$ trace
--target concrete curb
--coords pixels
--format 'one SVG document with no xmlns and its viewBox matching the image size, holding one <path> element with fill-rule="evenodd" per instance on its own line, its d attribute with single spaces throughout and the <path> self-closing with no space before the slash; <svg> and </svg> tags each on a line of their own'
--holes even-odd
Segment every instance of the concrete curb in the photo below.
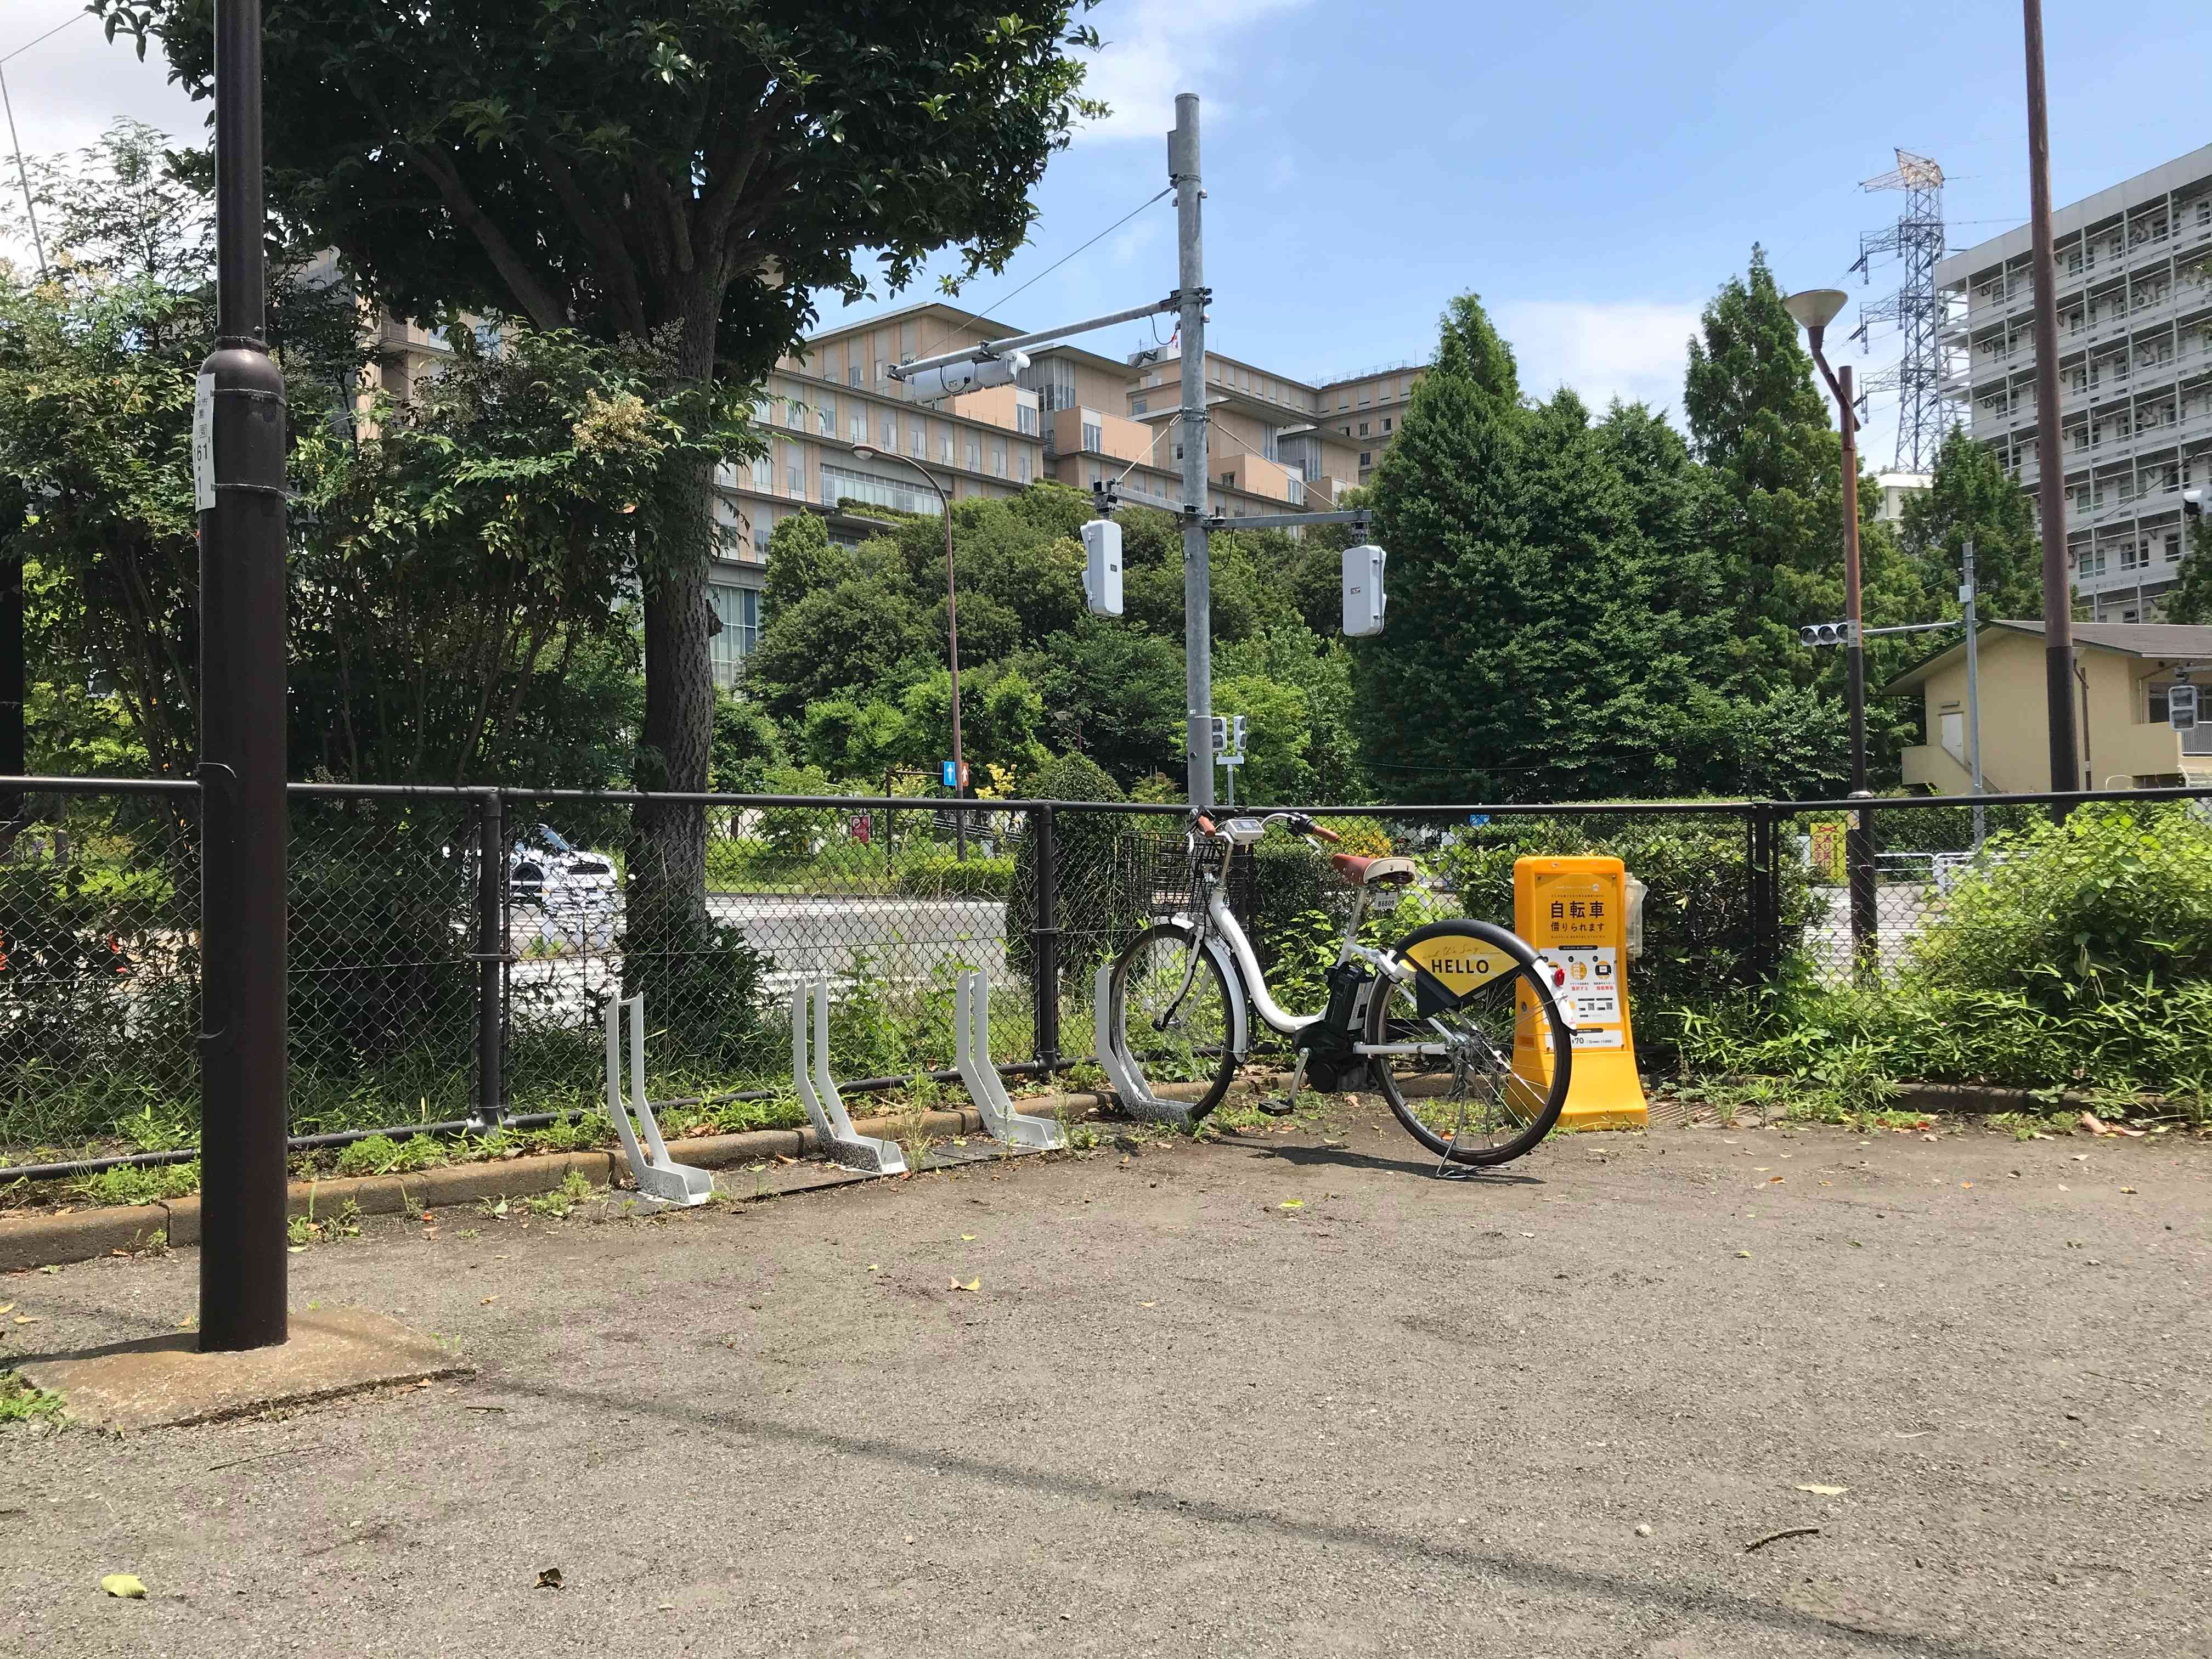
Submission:
<svg viewBox="0 0 2212 1659">
<path fill-rule="evenodd" d="M 143 1248 L 167 1228 L 169 1220 L 163 1205 L 103 1207 L 60 1215 L 0 1218 L 0 1271 L 20 1271 L 60 1262 L 80 1261 Z"/>
<path fill-rule="evenodd" d="M 609 1187 L 628 1167 L 619 1155 L 595 1150 L 444 1165 L 406 1174 L 291 1182 L 288 1188 L 287 1215 L 331 1217 L 350 1202 L 362 1215 L 398 1214 L 413 1206 L 429 1209 L 534 1195 L 560 1188 L 573 1172 L 597 1187 Z M 95 1208 L 66 1214 L 0 1217 L 0 1272 L 23 1270 L 140 1249 L 160 1236 L 171 1246 L 197 1245 L 201 1240 L 201 1197 L 197 1194 L 146 1206 Z M 817 1155 L 818 1139 L 811 1127 L 672 1139 L 670 1153 L 678 1162 L 711 1170 L 777 1158 L 801 1159 Z M 1112 1103 L 1108 1094 L 1076 1092 L 1028 1097 L 1019 1103 L 1024 1110 L 1075 1121 L 1090 1117 Z M 920 1129 L 935 1139 L 982 1133 L 981 1112 L 969 1109 L 924 1114 Z M 911 1115 L 855 1119 L 854 1128 L 863 1135 L 892 1139 L 915 1127 Z"/>
</svg>

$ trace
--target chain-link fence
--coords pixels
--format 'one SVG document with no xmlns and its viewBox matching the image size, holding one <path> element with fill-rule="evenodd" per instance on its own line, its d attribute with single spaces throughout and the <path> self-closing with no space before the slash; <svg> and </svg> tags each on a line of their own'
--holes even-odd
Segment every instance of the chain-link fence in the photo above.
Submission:
<svg viewBox="0 0 2212 1659">
<path fill-rule="evenodd" d="M 291 789 L 289 1038 L 295 1136 L 337 1136 L 597 1109 L 611 1000 L 644 997 L 650 1096 L 682 1108 L 770 1096 L 788 1085 L 791 993 L 803 980 L 828 979 L 833 1071 L 860 1086 L 951 1068 L 953 979 L 970 969 L 989 975 L 992 1054 L 1002 1067 L 1036 1074 L 1091 1055 L 1097 974 L 1143 927 L 1188 906 L 1192 873 L 1182 809 L 1121 803 L 977 803 L 957 818 L 942 802 L 888 799 L 658 797 L 651 807 L 696 812 L 705 836 L 704 883 L 646 880 L 656 858 L 630 796 L 299 785 Z M 2191 1018 L 2212 1030 L 2212 802 L 2173 790 L 2077 801 L 1697 803 L 1312 809 L 1347 853 L 1410 856 L 1421 878 L 1364 924 L 1376 944 L 1449 915 L 1512 926 L 1514 863 L 1524 855 L 1613 854 L 1646 884 L 1642 952 L 1629 977 L 1640 1054 L 1663 1068 L 1725 1007 L 1765 1008 L 1795 986 L 1826 998 L 1811 1041 L 1886 1041 L 1940 1056 L 1947 1075 L 2052 1080 L 2096 1064 L 2176 1073 Z M 198 818 L 194 785 L 83 781 L 33 788 L 0 829 L 0 1140 L 6 1161 L 191 1146 L 198 1133 Z M 1228 892 L 1282 1006 L 1317 1009 L 1352 898 L 1322 848 L 1276 834 L 1229 861 Z M 1952 1026 L 2040 1031 L 2042 1047 L 1985 1054 Z M 2151 985 L 2160 1017 L 2132 1024 L 2110 1009 Z M 2075 1031 L 2092 1005 L 2108 1036 Z"/>
</svg>

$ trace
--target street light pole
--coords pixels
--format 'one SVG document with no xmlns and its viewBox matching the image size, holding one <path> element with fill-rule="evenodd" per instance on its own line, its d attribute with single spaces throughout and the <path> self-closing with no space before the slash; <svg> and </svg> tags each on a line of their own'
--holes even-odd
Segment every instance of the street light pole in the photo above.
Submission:
<svg viewBox="0 0 2212 1659">
<path fill-rule="evenodd" d="M 199 1272 L 199 1346 L 204 1351 L 244 1350 L 283 1343 L 287 1340 L 287 756 L 285 429 L 283 383 L 266 349 L 260 0 L 216 0 L 215 9 L 217 337 L 196 380 L 192 453 L 200 560 L 200 680 L 202 1220 Z"/>
<path fill-rule="evenodd" d="M 1822 348 L 1825 329 L 1849 299 L 1842 290 L 1811 290 L 1789 296 L 1784 306 L 1806 331 L 1811 354 L 1837 402 L 1840 425 L 1850 750 L 1850 793 L 1855 798 L 1869 798 L 1865 723 L 1865 676 L 1856 439 L 1857 425 L 1850 364 L 1837 372 L 1827 364 Z M 1847 831 L 1846 849 L 1854 951 L 1864 973 L 1878 926 L 1870 808 L 1856 808 Z"/>
<path fill-rule="evenodd" d="M 957 586 L 950 499 L 941 484 L 927 469 L 908 457 L 878 450 L 871 446 L 856 445 L 850 453 L 860 460 L 888 459 L 908 466 L 927 482 L 939 498 L 947 578 L 948 624 L 948 651 L 951 685 L 951 747 L 956 802 L 964 797 L 966 774 L 963 759 L 957 621 Z M 964 810 L 957 805 L 954 810 L 957 858 L 964 860 L 966 841 Z"/>
</svg>

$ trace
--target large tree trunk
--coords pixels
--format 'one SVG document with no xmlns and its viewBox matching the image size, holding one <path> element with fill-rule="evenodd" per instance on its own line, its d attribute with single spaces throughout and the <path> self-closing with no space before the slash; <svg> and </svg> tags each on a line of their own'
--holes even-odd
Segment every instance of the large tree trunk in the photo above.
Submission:
<svg viewBox="0 0 2212 1659">
<path fill-rule="evenodd" d="M 710 650 L 713 616 L 708 587 L 714 532 L 714 467 L 690 465 L 669 482 L 692 509 L 691 527 L 678 545 L 651 550 L 642 586 L 647 707 L 633 781 L 642 792 L 697 793 L 707 788 L 714 709 Z M 703 990 L 697 975 L 711 961 L 716 942 L 705 903 L 705 817 L 702 807 L 647 801 L 635 808 L 626 895 L 625 991 L 647 994 L 655 1024 L 682 1019 Z M 711 380 L 718 303 L 702 299 L 694 301 L 693 316 L 703 310 L 705 326 L 687 326 L 681 370 L 688 378 Z"/>
</svg>

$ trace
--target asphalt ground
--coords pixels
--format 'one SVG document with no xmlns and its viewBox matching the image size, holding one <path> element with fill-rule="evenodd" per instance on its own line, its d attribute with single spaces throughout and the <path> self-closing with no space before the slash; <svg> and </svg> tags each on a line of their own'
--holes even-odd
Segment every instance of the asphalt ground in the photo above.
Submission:
<svg viewBox="0 0 2212 1659">
<path fill-rule="evenodd" d="M 2212 1146 L 2174 1141 L 1715 1129 L 1560 1137 L 1498 1176 L 1442 1183 L 1389 1121 L 1354 1110 L 1328 1139 L 1307 1130 L 1038 1159 L 662 1218 L 399 1218 L 293 1256 L 295 1302 L 374 1307 L 455 1340 L 477 1377 L 122 1440 L 78 1429 L 0 1431 L 0 1652 L 29 1655 L 960 1654 L 1986 1655 L 2212 1653 L 2212 1368 L 2207 1365 Z M 194 1308 L 196 1252 L 0 1278 L 8 1352 L 56 1351 L 173 1328 Z M 100 1577 L 138 1575 L 147 1600 L 104 1596 Z"/>
</svg>

